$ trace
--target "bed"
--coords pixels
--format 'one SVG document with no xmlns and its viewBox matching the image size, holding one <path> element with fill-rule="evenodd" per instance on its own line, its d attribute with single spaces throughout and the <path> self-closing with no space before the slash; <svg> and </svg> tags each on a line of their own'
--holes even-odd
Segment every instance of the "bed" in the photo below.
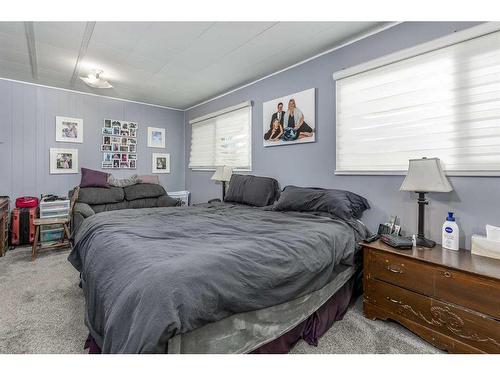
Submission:
<svg viewBox="0 0 500 375">
<path fill-rule="evenodd" d="M 307 212 L 280 212 L 240 204 L 222 203 L 191 207 L 152 208 L 100 213 L 85 220 L 73 239 L 74 245 L 68 260 L 80 271 L 86 303 L 85 322 L 94 343 L 103 353 L 240 353 L 273 351 L 271 346 L 280 344 L 279 339 L 305 325 L 315 313 L 335 303 L 332 299 L 337 293 L 350 294 L 356 269 L 356 243 L 369 233 L 358 220 L 343 220 Z"/>
</svg>

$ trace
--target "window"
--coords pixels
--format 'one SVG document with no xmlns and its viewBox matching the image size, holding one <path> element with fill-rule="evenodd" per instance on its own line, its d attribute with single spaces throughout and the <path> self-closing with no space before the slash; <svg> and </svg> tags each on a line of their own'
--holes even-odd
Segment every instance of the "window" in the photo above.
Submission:
<svg viewBox="0 0 500 375">
<path fill-rule="evenodd" d="M 449 43 L 436 49 L 436 42 L 427 43 L 427 51 L 422 53 L 422 46 L 402 52 L 407 56 L 401 60 L 401 53 L 391 57 L 392 61 L 378 61 L 378 66 L 366 68 L 369 62 L 356 71 L 356 67 L 333 75 L 336 80 L 336 174 L 398 174 L 407 170 L 409 159 L 425 157 L 437 157 L 441 159 L 448 175 L 500 175 L 500 32 L 493 32 L 479 37 L 475 36 L 464 41 Z M 444 43 L 446 38 L 442 38 L 439 43 Z"/>
<path fill-rule="evenodd" d="M 189 168 L 196 169 L 213 169 L 217 166 L 230 166 L 238 170 L 251 170 L 251 102 L 246 102 L 239 105 L 189 121 L 192 127 L 191 140 L 191 151 L 190 155 Z"/>
</svg>

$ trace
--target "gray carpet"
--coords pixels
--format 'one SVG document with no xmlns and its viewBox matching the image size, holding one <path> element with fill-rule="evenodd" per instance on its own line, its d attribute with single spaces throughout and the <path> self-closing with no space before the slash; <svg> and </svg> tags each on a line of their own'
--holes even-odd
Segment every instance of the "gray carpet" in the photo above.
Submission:
<svg viewBox="0 0 500 375">
<path fill-rule="evenodd" d="M 30 248 L 19 248 L 8 252 L 5 257 L 0 258 L 0 353 L 84 353 L 83 346 L 88 332 L 83 322 L 84 301 L 81 289 L 77 285 L 78 272 L 66 260 L 69 250 L 57 250 L 41 253 L 36 262 L 30 262 Z M 301 340 L 295 347 L 291 353 L 325 354 L 330 353 L 439 353 L 440 351 L 431 346 L 396 323 L 370 320 L 364 318 L 362 314 L 362 304 L 361 297 L 347 313 L 343 320 L 338 322 L 321 338 L 318 347 L 310 346 Z"/>
</svg>

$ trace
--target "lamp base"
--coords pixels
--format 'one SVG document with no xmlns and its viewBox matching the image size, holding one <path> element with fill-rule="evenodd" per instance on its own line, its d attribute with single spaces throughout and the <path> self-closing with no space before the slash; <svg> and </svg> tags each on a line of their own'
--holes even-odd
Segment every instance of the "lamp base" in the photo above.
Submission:
<svg viewBox="0 0 500 375">
<path fill-rule="evenodd" d="M 424 237 L 417 237 L 416 240 L 416 245 L 420 247 L 432 248 L 435 247 L 436 243 L 437 242 L 428 239 Z"/>
</svg>

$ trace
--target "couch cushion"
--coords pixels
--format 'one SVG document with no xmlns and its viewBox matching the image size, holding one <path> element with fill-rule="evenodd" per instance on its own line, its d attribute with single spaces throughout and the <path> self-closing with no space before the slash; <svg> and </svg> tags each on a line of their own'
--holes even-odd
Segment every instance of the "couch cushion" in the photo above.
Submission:
<svg viewBox="0 0 500 375">
<path fill-rule="evenodd" d="M 86 203 L 90 205 L 95 205 L 120 202 L 124 200 L 124 193 L 123 188 L 114 187 L 106 188 L 88 187 L 86 188 L 80 188 L 78 199 L 78 202 Z"/>
<path fill-rule="evenodd" d="M 128 186 L 123 188 L 126 200 L 131 201 L 144 198 L 156 198 L 167 193 L 161 185 L 153 184 L 146 184 L 142 183 L 137 185 Z"/>
<path fill-rule="evenodd" d="M 232 202 L 261 207 L 273 204 L 280 197 L 280 190 L 278 181 L 272 178 L 247 175 L 233 174 L 231 177 L 228 190 L 225 197 L 225 202 Z"/>
</svg>

